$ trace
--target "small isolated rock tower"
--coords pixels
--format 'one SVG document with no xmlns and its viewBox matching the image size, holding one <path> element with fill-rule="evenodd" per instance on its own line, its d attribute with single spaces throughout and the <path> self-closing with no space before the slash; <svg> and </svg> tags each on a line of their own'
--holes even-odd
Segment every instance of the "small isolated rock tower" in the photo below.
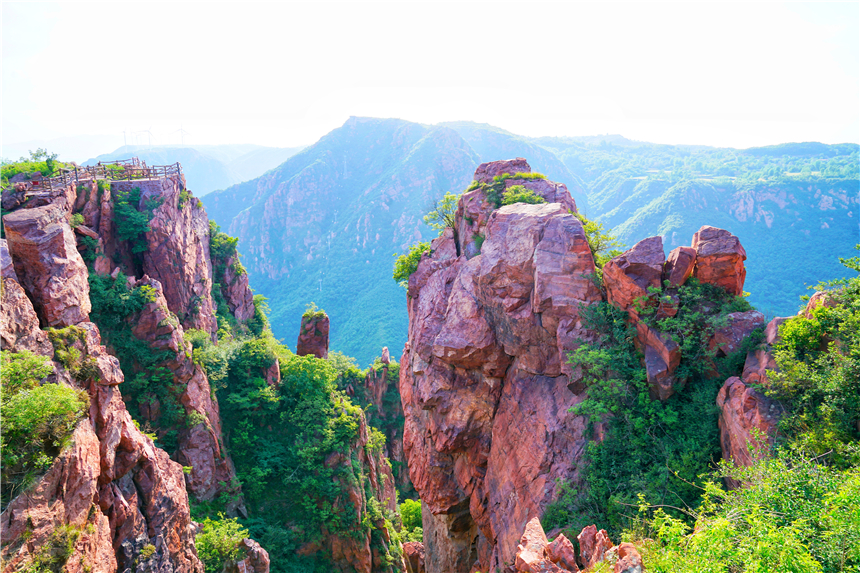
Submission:
<svg viewBox="0 0 860 573">
<path fill-rule="evenodd" d="M 318 310 L 313 303 L 303 315 L 297 343 L 297 354 L 301 356 L 310 355 L 314 355 L 319 358 L 327 358 L 329 341 L 329 331 L 330 325 L 329 318 L 323 310 Z"/>
</svg>

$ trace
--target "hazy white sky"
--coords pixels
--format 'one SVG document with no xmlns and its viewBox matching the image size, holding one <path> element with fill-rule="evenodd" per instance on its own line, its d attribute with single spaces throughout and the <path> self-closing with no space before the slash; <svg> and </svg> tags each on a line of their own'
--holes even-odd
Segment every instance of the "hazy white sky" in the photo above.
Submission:
<svg viewBox="0 0 860 573">
<path fill-rule="evenodd" d="M 185 143 L 254 143 L 277 146 L 309 145 L 352 115 L 401 118 L 426 123 L 455 120 L 486 122 L 526 136 L 618 133 L 637 140 L 743 147 L 793 141 L 860 142 L 860 3 L 687 3 L 683 4 L 567 3 L 312 3 L 251 4 L 247 3 L 2 3 L 2 154 L 21 143 L 88 134 L 109 134 L 121 146 L 125 129 L 128 142 L 147 143 L 148 135 L 131 133 L 151 130 L 154 143 L 180 143 L 180 125 L 186 130 Z"/>
</svg>

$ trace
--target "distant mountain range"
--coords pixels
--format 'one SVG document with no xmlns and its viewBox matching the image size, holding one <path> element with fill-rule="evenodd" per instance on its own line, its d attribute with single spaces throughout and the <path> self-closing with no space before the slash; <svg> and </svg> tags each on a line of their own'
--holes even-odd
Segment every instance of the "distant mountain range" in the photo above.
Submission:
<svg viewBox="0 0 860 573">
<path fill-rule="evenodd" d="M 137 145 L 121 147 L 110 153 L 100 155 L 85 161 L 83 165 L 92 165 L 101 161 L 111 161 L 136 156 L 150 165 L 163 165 L 181 162 L 189 189 L 197 196 L 201 197 L 217 189 L 224 189 L 232 185 L 252 179 L 279 165 L 304 148 L 277 148 L 246 144 L 236 145 L 197 145 L 193 146 L 171 145 L 154 147 Z"/>
<path fill-rule="evenodd" d="M 671 146 L 632 141 L 618 135 L 559 138 L 528 138 L 485 124 L 458 122 L 428 126 L 401 120 L 354 118 L 258 178 L 207 195 L 204 202 L 211 218 L 240 240 L 238 245 L 255 291 L 269 298 L 274 333 L 294 347 L 302 311 L 311 300 L 331 316 L 331 346 L 367 364 L 387 345 L 398 356 L 406 339 L 405 291 L 391 279 L 392 254 L 403 252 L 414 241 L 431 239 L 436 233 L 422 223 L 422 217 L 446 191 L 458 193 L 468 186 L 480 162 L 525 156 L 534 171 L 567 185 L 581 212 L 606 224 L 628 247 L 647 236 L 662 235 L 667 253 L 676 246 L 689 244 L 692 234 L 705 224 L 726 228 L 740 238 L 749 255 L 746 287 L 754 305 L 773 315 L 794 314 L 806 286 L 822 276 L 841 276 L 844 272 L 836 257 L 851 256 L 860 240 L 858 193 L 858 145 L 805 143 L 740 150 L 699 146 Z"/>
</svg>

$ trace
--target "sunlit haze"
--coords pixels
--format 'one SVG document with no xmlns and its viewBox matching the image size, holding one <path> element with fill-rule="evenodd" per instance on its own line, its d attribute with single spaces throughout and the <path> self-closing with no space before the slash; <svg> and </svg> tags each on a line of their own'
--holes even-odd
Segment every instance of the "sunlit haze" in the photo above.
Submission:
<svg viewBox="0 0 860 573">
<path fill-rule="evenodd" d="M 527 136 L 618 134 L 641 141 L 745 147 L 795 141 L 860 142 L 860 8 L 858 3 L 761 4 L 534 4 L 530 3 L 272 4 L 155 3 L 45 4 L 2 3 L 2 156 L 15 157 L 34 143 L 51 146 L 79 161 L 127 143 L 177 144 L 251 143 L 283 147 L 311 144 L 351 116 L 395 117 L 428 124 L 459 120 L 484 122 Z"/>
</svg>

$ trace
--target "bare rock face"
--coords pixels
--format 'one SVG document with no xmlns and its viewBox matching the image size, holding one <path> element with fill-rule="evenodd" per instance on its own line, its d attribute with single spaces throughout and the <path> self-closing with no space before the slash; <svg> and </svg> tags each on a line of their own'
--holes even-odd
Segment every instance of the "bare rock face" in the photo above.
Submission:
<svg viewBox="0 0 860 573">
<path fill-rule="evenodd" d="M 270 569 L 270 559 L 267 551 L 261 547 L 258 543 L 251 539 L 245 538 L 240 544 L 240 550 L 244 553 L 244 557 L 240 560 L 225 564 L 224 573 L 269 573 Z"/>
<path fill-rule="evenodd" d="M 576 479 L 576 464 L 586 444 L 586 421 L 567 412 L 584 398 L 570 391 L 572 373 L 566 362 L 578 339 L 587 338 L 579 317 L 579 304 L 599 302 L 600 294 L 589 277 L 595 266 L 580 222 L 560 202 L 537 205 L 514 204 L 488 213 L 480 256 L 457 255 L 452 232 L 433 242 L 434 255 L 424 257 L 409 281 L 409 337 L 401 362 L 400 391 L 405 413 L 404 446 L 412 481 L 422 498 L 427 572 L 468 572 L 473 566 L 490 571 L 514 561 L 523 526 L 552 499 L 557 479 Z M 482 166 L 475 174 L 476 181 L 484 181 L 499 173 L 524 171 L 526 165 L 515 161 Z M 461 225 L 466 202 L 471 198 L 462 196 L 455 225 Z"/>
<path fill-rule="evenodd" d="M 249 286 L 248 274 L 239 263 L 238 254 L 235 254 L 226 261 L 223 276 L 214 278 L 221 286 L 221 291 L 231 312 L 240 323 L 246 321 L 254 316 L 255 310 L 253 299 L 253 293 Z"/>
<path fill-rule="evenodd" d="M 741 343 L 755 330 L 764 326 L 764 315 L 758 311 L 751 310 L 749 311 L 732 313 L 727 316 L 728 324 L 715 332 L 709 343 L 709 350 L 716 351 L 718 355 L 728 355 L 740 348 Z"/>
<path fill-rule="evenodd" d="M 661 236 L 644 239 L 622 254 L 606 263 L 603 270 L 608 302 L 633 314 L 637 313 L 633 307 L 636 300 L 649 294 L 648 287 L 660 288 L 665 258 Z"/>
<path fill-rule="evenodd" d="M 406 569 L 406 573 L 425 573 L 424 561 L 425 559 L 425 551 L 423 543 L 417 542 L 408 542 L 403 544 L 403 551 L 405 559 Z"/>
<path fill-rule="evenodd" d="M 732 294 L 739 295 L 743 294 L 743 285 L 745 278 L 745 268 L 743 262 L 746 258 L 746 253 L 737 237 L 725 230 L 704 225 L 693 237 L 692 247 L 696 250 L 696 265 L 693 275 L 703 283 L 715 284 L 722 287 Z"/>
<path fill-rule="evenodd" d="M 663 271 L 663 280 L 668 280 L 671 287 L 677 288 L 679 286 L 683 285 L 692 274 L 695 268 L 696 254 L 696 250 L 691 247 L 678 247 L 672 250 L 667 258 Z"/>
<path fill-rule="evenodd" d="M 45 356 L 53 356 L 53 347 L 44 331 L 39 328 L 39 320 L 31 302 L 17 280 L 12 261 L 7 249 L 6 240 L 0 239 L 0 276 L 2 281 L 0 311 L 0 338 L 3 350 L 18 352 L 25 350 Z"/>
<path fill-rule="evenodd" d="M 192 424 L 183 424 L 178 430 L 178 447 L 175 458 L 184 466 L 191 466 L 191 471 L 187 478 L 188 489 L 198 501 L 210 501 L 223 492 L 237 494 L 234 490 L 235 472 L 231 458 L 220 448 L 223 441 L 218 406 L 212 399 L 212 392 L 204 370 L 191 359 L 191 349 L 184 340 L 183 329 L 177 318 L 169 309 L 160 282 L 145 276 L 135 283 L 135 287 L 148 286 L 152 293 L 152 301 L 146 304 L 138 314 L 131 318 L 133 336 L 148 342 L 153 351 L 166 351 L 172 357 L 163 364 L 172 373 L 174 387 L 181 390 L 180 401 L 188 418 L 197 421 Z M 227 509 L 244 513 L 241 496 L 233 496 L 237 498 Z M 150 409 L 151 421 L 157 422 L 158 412 Z M 162 433 L 169 429 L 159 428 Z"/>
<path fill-rule="evenodd" d="M 321 316 L 315 316 L 307 318 L 303 317 L 301 322 L 300 331 L 297 344 L 297 354 L 301 356 L 309 355 L 313 355 L 319 358 L 326 358 L 328 354 L 329 327 L 330 325 L 328 316 L 324 314 Z"/>
<path fill-rule="evenodd" d="M 755 460 L 767 457 L 770 446 L 776 435 L 781 409 L 778 404 L 746 384 L 737 377 L 731 377 L 724 384 L 717 397 L 717 405 L 720 409 L 719 424 L 721 436 L 721 445 L 724 459 L 732 461 L 736 466 L 745 467 L 752 465 Z M 741 486 L 735 480 L 729 479 L 727 485 L 733 488 Z"/>
<path fill-rule="evenodd" d="M 217 330 L 214 305 L 211 295 L 212 279 L 209 248 L 209 222 L 204 208 L 194 197 L 187 197 L 180 207 L 182 193 L 186 191 L 184 177 L 177 177 L 127 182 L 115 180 L 110 187 L 114 196 L 118 190 L 129 191 L 136 186 L 141 189 L 140 207 L 145 209 L 148 204 L 158 203 L 150 223 L 151 230 L 146 234 L 148 248 L 143 254 L 143 273 L 161 282 L 169 309 L 179 318 L 183 327 L 203 330 L 214 336 Z"/>
<path fill-rule="evenodd" d="M 20 284 L 33 300 L 34 306 L 44 325 L 61 328 L 87 320 L 91 309 L 86 267 L 76 247 L 75 235 L 66 219 L 67 212 L 59 205 L 50 204 L 39 207 L 18 210 L 3 217 L 9 252 L 14 262 L 15 272 Z"/>
</svg>

